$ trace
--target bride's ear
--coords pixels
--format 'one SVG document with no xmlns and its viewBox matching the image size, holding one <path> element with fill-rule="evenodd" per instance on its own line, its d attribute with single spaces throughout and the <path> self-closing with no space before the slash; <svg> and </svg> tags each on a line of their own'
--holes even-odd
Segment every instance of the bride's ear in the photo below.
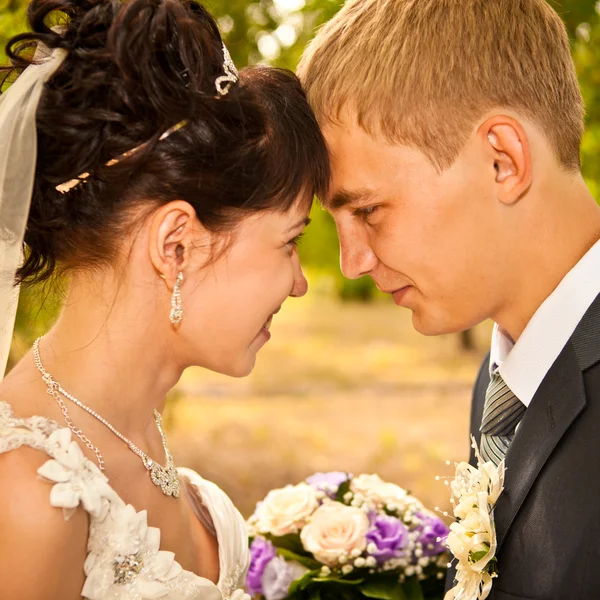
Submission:
<svg viewBox="0 0 600 600">
<path fill-rule="evenodd" d="M 481 125 L 478 132 L 493 172 L 496 198 L 504 204 L 510 205 L 519 201 L 531 186 L 533 174 L 530 144 L 527 134 L 523 126 L 514 118 L 507 116 L 494 116 Z"/>
<path fill-rule="evenodd" d="M 177 200 L 162 206 L 152 214 L 150 226 L 149 249 L 151 260 L 158 274 L 172 287 L 176 281 L 178 273 L 184 271 L 189 264 L 195 238 L 202 235 L 201 227 L 192 206 L 188 202 Z"/>
</svg>

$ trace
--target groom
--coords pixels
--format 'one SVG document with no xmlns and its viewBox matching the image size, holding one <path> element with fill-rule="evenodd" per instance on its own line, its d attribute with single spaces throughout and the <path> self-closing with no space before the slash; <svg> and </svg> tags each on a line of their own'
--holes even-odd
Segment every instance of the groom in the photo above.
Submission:
<svg viewBox="0 0 600 600">
<path fill-rule="evenodd" d="M 488 318 L 496 322 L 490 355 L 483 362 L 474 389 L 471 428 L 484 457 L 494 462 L 506 461 L 505 489 L 496 506 L 498 576 L 489 597 L 496 600 L 521 599 L 567 600 L 599 598 L 600 526 L 600 212 L 579 171 L 584 111 L 564 24 L 545 0 L 349 0 L 335 18 L 321 30 L 306 51 L 298 71 L 332 152 L 333 177 L 325 204 L 335 218 L 340 239 L 342 271 L 349 279 L 367 275 L 400 306 L 411 309 L 415 328 L 427 336 L 463 331 Z"/>
</svg>

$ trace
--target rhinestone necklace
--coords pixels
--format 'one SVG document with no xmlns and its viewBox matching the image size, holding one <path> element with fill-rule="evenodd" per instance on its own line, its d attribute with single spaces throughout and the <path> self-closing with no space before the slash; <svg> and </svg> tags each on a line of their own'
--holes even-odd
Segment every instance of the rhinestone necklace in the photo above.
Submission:
<svg viewBox="0 0 600 600">
<path fill-rule="evenodd" d="M 179 497 L 180 489 L 177 473 L 172 456 L 168 448 L 166 438 L 162 426 L 162 418 L 159 412 L 154 409 L 154 416 L 157 427 L 160 434 L 166 458 L 166 467 L 161 466 L 158 462 L 154 461 L 131 441 L 114 428 L 110 423 L 89 407 L 63 389 L 44 368 L 39 354 L 39 343 L 42 338 L 38 338 L 33 345 L 33 355 L 35 364 L 48 388 L 46 392 L 55 399 L 63 414 L 66 424 L 97 457 L 98 465 L 101 472 L 105 469 L 103 457 L 99 450 L 80 429 L 75 426 L 68 412 L 63 396 L 90 414 L 102 423 L 129 446 L 130 450 L 140 457 L 145 467 L 150 473 L 151 480 L 156 486 L 160 487 L 163 493 L 168 496 Z"/>
</svg>

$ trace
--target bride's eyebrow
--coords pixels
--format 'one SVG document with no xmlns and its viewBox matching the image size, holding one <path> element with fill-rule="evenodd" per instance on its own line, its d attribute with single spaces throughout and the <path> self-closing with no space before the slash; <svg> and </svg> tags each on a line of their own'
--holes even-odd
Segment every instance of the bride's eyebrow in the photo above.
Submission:
<svg viewBox="0 0 600 600">
<path fill-rule="evenodd" d="M 285 233 L 288 233 L 300 227 L 301 226 L 305 227 L 309 225 L 311 221 L 310 217 L 305 217 L 298 222 L 296 223 L 288 229 L 287 229 Z"/>
</svg>

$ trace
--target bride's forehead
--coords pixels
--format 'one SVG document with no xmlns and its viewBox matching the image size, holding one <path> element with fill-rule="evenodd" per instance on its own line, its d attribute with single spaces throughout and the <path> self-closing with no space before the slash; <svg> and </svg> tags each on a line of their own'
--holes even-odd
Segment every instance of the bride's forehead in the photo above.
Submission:
<svg viewBox="0 0 600 600">
<path fill-rule="evenodd" d="M 254 213 L 244 218 L 241 223 L 242 228 L 249 231 L 253 229 L 273 229 L 280 230 L 285 232 L 295 230 L 307 225 L 310 221 L 309 214 L 311 206 L 307 204 L 297 203 L 288 210 L 284 211 L 271 210 Z"/>
</svg>

